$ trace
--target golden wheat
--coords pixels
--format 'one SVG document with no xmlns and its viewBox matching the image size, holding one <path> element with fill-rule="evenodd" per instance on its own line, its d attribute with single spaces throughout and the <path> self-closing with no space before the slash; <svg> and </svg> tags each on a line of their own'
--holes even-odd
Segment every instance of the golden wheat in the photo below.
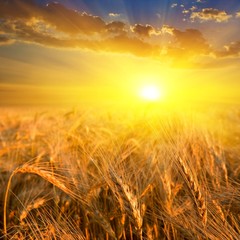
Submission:
<svg viewBox="0 0 240 240">
<path fill-rule="evenodd" d="M 234 148 L 222 145 L 197 126 L 190 125 L 186 118 L 172 117 L 163 118 L 143 116 L 125 118 L 120 116 L 98 116 L 75 111 L 66 114 L 55 116 L 45 114 L 27 118 L 19 117 L 13 118 L 0 116 L 0 183 L 7 188 L 1 188 L 0 214 L 3 218 L 3 222 L 0 221 L 1 233 L 6 239 L 102 239 L 111 240 L 170 239 L 177 240 L 204 239 L 239 240 L 240 222 L 239 154 Z"/>
</svg>

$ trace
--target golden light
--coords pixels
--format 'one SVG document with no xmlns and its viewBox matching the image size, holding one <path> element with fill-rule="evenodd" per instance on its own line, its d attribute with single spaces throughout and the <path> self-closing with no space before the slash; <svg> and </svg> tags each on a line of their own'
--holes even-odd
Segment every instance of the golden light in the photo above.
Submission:
<svg viewBox="0 0 240 240">
<path fill-rule="evenodd" d="M 145 85 L 147 86 L 143 86 L 140 90 L 140 97 L 145 100 L 148 101 L 157 101 L 161 99 L 162 95 L 161 89 L 156 85 Z"/>
</svg>

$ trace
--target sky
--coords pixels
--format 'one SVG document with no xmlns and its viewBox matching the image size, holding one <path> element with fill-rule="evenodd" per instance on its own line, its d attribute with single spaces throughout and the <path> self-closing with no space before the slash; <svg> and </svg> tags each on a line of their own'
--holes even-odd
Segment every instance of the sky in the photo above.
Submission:
<svg viewBox="0 0 240 240">
<path fill-rule="evenodd" d="M 194 0 L 190 1 L 182 0 L 178 1 L 170 0 L 61 0 L 57 1 L 37 0 L 0 0 L 0 105 L 29 104 L 68 103 L 109 101 L 125 101 L 135 97 L 137 91 L 142 85 L 151 83 L 158 84 L 169 101 L 190 100 L 212 100 L 222 102 L 240 101 L 240 29 L 240 0 Z"/>
</svg>

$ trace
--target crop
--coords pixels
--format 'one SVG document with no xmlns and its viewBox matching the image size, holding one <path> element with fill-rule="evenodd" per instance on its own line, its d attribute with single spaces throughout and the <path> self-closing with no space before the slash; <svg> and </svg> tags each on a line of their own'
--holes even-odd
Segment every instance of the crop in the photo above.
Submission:
<svg viewBox="0 0 240 240">
<path fill-rule="evenodd" d="M 150 113 L 138 114 L 133 112 L 129 114 L 94 112 L 84 111 L 28 113 L 21 111 L 14 113 L 3 111 L 0 118 L 0 179 L 1 183 L 0 196 L 0 223 L 1 235 L 7 239 L 121 239 L 125 240 L 142 239 L 239 239 L 240 233 L 240 174 L 238 145 L 239 131 L 237 120 L 233 123 L 232 117 L 239 118 L 236 108 L 227 120 L 227 113 L 221 113 L 224 129 L 211 131 L 214 127 L 204 128 L 204 120 L 196 121 L 180 114 L 167 113 L 157 114 Z"/>
</svg>

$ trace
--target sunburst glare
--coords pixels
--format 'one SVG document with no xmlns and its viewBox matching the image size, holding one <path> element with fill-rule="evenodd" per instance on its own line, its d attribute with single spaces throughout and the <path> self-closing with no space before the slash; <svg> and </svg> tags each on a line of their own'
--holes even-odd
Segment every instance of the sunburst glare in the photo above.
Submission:
<svg viewBox="0 0 240 240">
<path fill-rule="evenodd" d="M 141 86 L 139 93 L 140 96 L 143 100 L 148 101 L 159 101 L 163 96 L 162 89 L 156 85 L 146 85 L 142 87 Z"/>
</svg>

